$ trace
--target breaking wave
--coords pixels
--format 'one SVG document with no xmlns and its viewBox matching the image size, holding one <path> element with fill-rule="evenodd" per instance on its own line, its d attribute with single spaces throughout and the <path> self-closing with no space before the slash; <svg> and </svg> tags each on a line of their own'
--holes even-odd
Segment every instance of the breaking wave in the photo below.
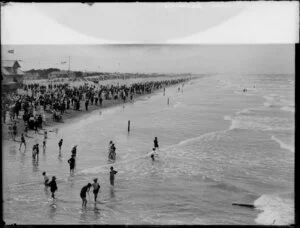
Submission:
<svg viewBox="0 0 300 228">
<path fill-rule="evenodd" d="M 294 215 L 293 217 L 294 211 L 293 200 L 291 199 L 282 197 L 278 195 L 263 195 L 254 202 L 254 206 L 258 209 L 262 211 L 255 220 L 256 223 L 263 225 L 289 225 L 294 223 Z"/>
</svg>

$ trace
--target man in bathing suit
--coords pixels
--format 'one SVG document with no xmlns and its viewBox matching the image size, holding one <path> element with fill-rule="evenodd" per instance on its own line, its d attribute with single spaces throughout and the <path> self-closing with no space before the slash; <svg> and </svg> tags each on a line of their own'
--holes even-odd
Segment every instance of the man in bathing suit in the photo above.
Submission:
<svg viewBox="0 0 300 228">
<path fill-rule="evenodd" d="M 100 186 L 98 182 L 96 181 L 99 179 L 95 178 L 94 181 L 94 182 L 92 185 L 93 187 L 94 199 L 96 203 L 98 193 L 100 189 Z"/>
</svg>

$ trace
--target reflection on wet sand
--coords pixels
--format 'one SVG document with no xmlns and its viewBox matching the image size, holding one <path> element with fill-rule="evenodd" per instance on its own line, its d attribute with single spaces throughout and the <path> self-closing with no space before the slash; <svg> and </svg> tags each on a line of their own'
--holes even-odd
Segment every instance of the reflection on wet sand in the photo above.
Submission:
<svg viewBox="0 0 300 228">
<path fill-rule="evenodd" d="M 38 172 L 39 170 L 38 166 L 39 164 L 39 159 L 38 158 L 36 159 L 32 159 L 33 171 L 34 172 Z"/>
</svg>

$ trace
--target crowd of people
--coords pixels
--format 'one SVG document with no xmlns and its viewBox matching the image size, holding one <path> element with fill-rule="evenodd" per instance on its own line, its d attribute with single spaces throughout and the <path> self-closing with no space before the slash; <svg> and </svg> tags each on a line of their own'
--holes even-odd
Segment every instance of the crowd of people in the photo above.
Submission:
<svg viewBox="0 0 300 228">
<path fill-rule="evenodd" d="M 24 85 L 22 93 L 15 92 L 6 94 L 2 94 L 2 119 L 5 124 L 6 121 L 7 113 L 9 113 L 9 117 L 12 122 L 20 116 L 21 111 L 23 111 L 22 117 L 25 124 L 28 129 L 38 132 L 46 122 L 46 112 L 51 113 L 53 121 L 61 121 L 65 112 L 70 109 L 80 110 L 81 101 L 83 101 L 87 112 L 90 105 L 102 106 L 104 101 L 113 99 L 115 100 L 120 99 L 124 101 L 133 101 L 133 97 L 138 95 L 147 94 L 159 89 L 172 85 L 185 82 L 189 78 L 181 78 L 179 79 L 175 79 L 156 81 L 134 83 L 129 85 L 101 85 L 97 84 L 93 85 L 86 84 L 75 87 L 66 83 L 62 84 L 48 84 L 47 86 L 36 83 L 34 84 Z"/>
</svg>

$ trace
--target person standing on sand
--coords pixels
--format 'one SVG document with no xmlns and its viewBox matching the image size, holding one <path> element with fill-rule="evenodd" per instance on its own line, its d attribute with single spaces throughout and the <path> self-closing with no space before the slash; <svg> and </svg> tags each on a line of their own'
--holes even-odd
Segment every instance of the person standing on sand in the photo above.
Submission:
<svg viewBox="0 0 300 228">
<path fill-rule="evenodd" d="M 102 96 L 100 96 L 99 101 L 100 106 L 102 106 L 103 99 Z"/>
<path fill-rule="evenodd" d="M 89 193 L 89 192 L 91 185 L 89 182 L 88 184 L 81 189 L 80 196 L 82 200 L 82 207 L 86 207 L 87 201 L 86 197 L 86 193 L 90 194 Z"/>
<path fill-rule="evenodd" d="M 52 194 L 52 198 L 55 199 L 55 194 L 54 196 L 55 191 L 57 191 L 56 177 L 54 176 L 53 176 L 51 181 L 48 185 L 50 188 L 50 190 Z"/>
<path fill-rule="evenodd" d="M 110 182 L 111 186 L 115 186 L 114 185 L 115 174 L 117 174 L 117 171 L 114 170 L 112 166 L 110 168 L 111 172 L 110 170 Z"/>
<path fill-rule="evenodd" d="M 46 148 L 46 139 L 44 139 L 43 142 L 43 152 L 45 152 Z"/>
<path fill-rule="evenodd" d="M 77 145 L 76 145 L 72 148 L 71 152 L 73 156 L 74 154 L 74 157 L 76 157 L 77 149 Z"/>
<path fill-rule="evenodd" d="M 38 160 L 39 157 L 39 144 L 37 142 L 36 147 L 36 154 Z"/>
<path fill-rule="evenodd" d="M 61 148 L 63 143 L 63 139 L 60 139 L 59 144 L 58 142 L 59 149 L 59 153 L 61 153 Z"/>
<path fill-rule="evenodd" d="M 100 184 L 96 181 L 99 179 L 95 178 L 94 181 L 93 185 L 92 183 L 93 188 L 94 200 L 96 203 L 97 199 L 98 193 L 100 189 Z"/>
<path fill-rule="evenodd" d="M 33 145 L 32 152 L 32 156 L 34 160 L 36 157 L 36 153 L 37 153 L 36 149 L 36 145 L 37 144 Z"/>
<path fill-rule="evenodd" d="M 21 136 L 21 141 L 19 151 L 21 148 L 22 144 L 24 144 L 25 148 L 26 151 L 26 143 L 23 132 Z"/>
<path fill-rule="evenodd" d="M 90 100 L 86 99 L 85 104 L 86 111 L 88 111 L 88 107 L 89 101 Z"/>
<path fill-rule="evenodd" d="M 72 155 L 70 159 L 69 158 L 68 162 L 70 166 L 70 175 L 73 174 L 74 174 L 75 162 L 75 158 L 74 157 L 76 156 Z"/>
<path fill-rule="evenodd" d="M 15 142 L 15 138 L 17 134 L 17 128 L 16 123 L 14 123 L 13 130 L 13 139 Z"/>
</svg>

